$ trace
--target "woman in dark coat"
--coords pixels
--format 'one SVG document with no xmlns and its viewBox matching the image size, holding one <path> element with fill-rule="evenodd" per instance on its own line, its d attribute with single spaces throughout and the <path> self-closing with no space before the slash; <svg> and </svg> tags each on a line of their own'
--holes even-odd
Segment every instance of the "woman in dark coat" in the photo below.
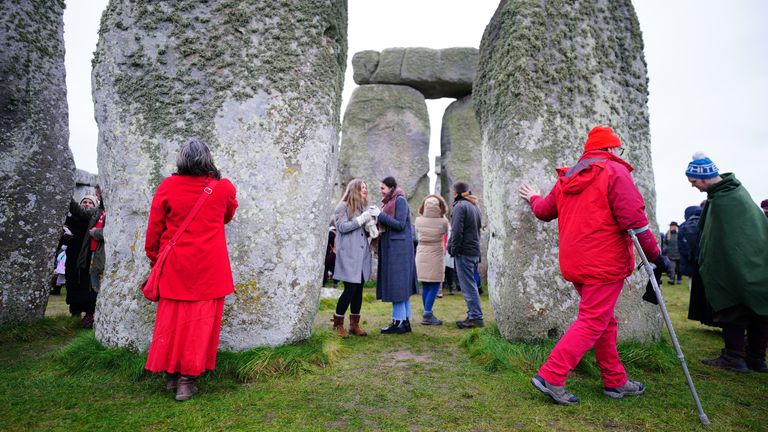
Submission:
<svg viewBox="0 0 768 432">
<path fill-rule="evenodd" d="M 182 146 L 177 161 L 177 173 L 162 181 L 153 197 L 146 234 L 145 251 L 153 266 L 160 253 L 173 237 L 204 192 L 209 194 L 199 211 L 170 251 L 159 278 L 159 299 L 154 331 L 145 367 L 150 372 L 166 372 L 166 389 L 176 391 L 176 400 L 182 401 L 190 399 L 197 390 L 195 382 L 200 374 L 215 367 L 225 296 L 233 292 L 234 287 L 227 247 L 224 225 L 231 221 L 238 205 L 235 188 L 229 180 L 222 178 L 206 145 L 199 141 L 193 140 Z"/>
<path fill-rule="evenodd" d="M 83 328 L 93 328 L 96 299 L 96 292 L 91 287 L 89 270 L 91 254 L 87 254 L 80 260 L 81 250 L 91 241 L 88 232 L 90 221 L 99 210 L 99 201 L 95 196 L 87 195 L 78 203 L 72 200 L 70 204 L 70 214 L 64 222 L 73 235 L 68 242 L 68 247 L 66 251 L 65 275 L 66 295 L 66 302 L 69 306 L 69 310 L 72 316 L 80 317 L 83 313 L 81 324 Z"/>
<path fill-rule="evenodd" d="M 378 253 L 379 257 L 377 277 L 377 299 L 393 303 L 392 323 L 387 327 L 381 329 L 381 333 L 388 334 L 401 334 L 411 331 L 410 320 L 411 313 L 410 296 L 417 293 L 417 280 L 415 262 L 415 251 L 413 245 L 413 234 L 409 207 L 403 191 L 397 187 L 396 180 L 392 177 L 386 177 L 380 184 L 383 206 L 381 213 L 376 215 L 381 226 Z"/>
</svg>

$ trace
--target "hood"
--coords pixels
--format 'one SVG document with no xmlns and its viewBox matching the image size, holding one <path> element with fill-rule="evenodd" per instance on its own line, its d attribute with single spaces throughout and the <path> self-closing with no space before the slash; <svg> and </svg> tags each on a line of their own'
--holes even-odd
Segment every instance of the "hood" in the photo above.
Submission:
<svg viewBox="0 0 768 432">
<path fill-rule="evenodd" d="M 612 153 L 605 151 L 589 151 L 584 153 L 578 162 L 572 167 L 559 168 L 557 171 L 559 176 L 558 181 L 563 192 L 567 194 L 579 194 L 597 178 L 598 174 L 604 169 L 608 161 L 612 161 L 620 164 L 626 167 L 629 172 L 633 171 L 633 167 L 625 161 Z"/>
<path fill-rule="evenodd" d="M 698 206 L 690 206 L 686 208 L 684 212 L 684 216 L 685 220 L 689 219 L 693 216 L 700 216 L 702 211 L 702 207 Z"/>
<path fill-rule="evenodd" d="M 430 218 L 438 218 L 442 217 L 439 203 L 437 199 L 433 197 L 430 197 L 425 200 L 424 205 L 424 216 Z"/>
</svg>

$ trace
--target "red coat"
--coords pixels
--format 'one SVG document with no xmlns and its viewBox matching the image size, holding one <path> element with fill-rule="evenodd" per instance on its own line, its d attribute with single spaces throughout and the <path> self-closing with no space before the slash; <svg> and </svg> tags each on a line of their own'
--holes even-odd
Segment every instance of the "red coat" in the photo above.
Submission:
<svg viewBox="0 0 768 432">
<path fill-rule="evenodd" d="M 222 179 L 216 186 L 184 233 L 168 255 L 160 279 L 160 296 L 168 299 L 193 301 L 220 298 L 233 292 L 234 286 L 226 242 L 224 227 L 233 217 L 238 204 L 236 198 L 236 189 L 228 179 Z M 145 248 L 146 254 L 153 266 L 160 251 L 174 235 L 196 203 L 210 179 L 200 176 L 174 175 L 167 178 L 160 183 L 152 201 L 146 235 Z"/>
<path fill-rule="evenodd" d="M 558 218 L 560 245 L 559 263 L 564 279 L 575 283 L 586 284 L 617 281 L 626 278 L 631 274 L 634 264 L 633 244 L 626 230 L 633 228 L 640 228 L 648 225 L 644 202 L 630 175 L 633 167 L 618 157 L 606 151 L 591 151 L 585 153 L 574 167 L 557 169 L 559 177 L 553 189 L 546 198 L 535 196 L 531 198 L 531 207 L 537 218 L 547 221 Z"/>
</svg>

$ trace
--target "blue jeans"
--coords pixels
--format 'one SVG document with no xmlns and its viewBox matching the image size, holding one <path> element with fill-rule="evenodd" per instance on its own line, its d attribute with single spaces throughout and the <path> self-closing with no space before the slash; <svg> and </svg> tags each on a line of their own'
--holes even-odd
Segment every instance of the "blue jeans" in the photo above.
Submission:
<svg viewBox="0 0 768 432">
<path fill-rule="evenodd" d="M 425 316 L 432 313 L 433 306 L 435 302 L 440 286 L 440 282 L 422 282 L 422 296 L 424 312 Z"/>
<path fill-rule="evenodd" d="M 411 310 L 410 299 L 400 302 L 393 302 L 393 311 L 392 316 L 393 320 L 398 320 L 402 321 L 411 317 Z"/>
<path fill-rule="evenodd" d="M 468 310 L 467 317 L 472 320 L 479 319 L 483 319 L 483 314 L 481 308 L 480 298 L 474 274 L 480 259 L 480 256 L 455 256 L 455 269 L 463 297 L 467 305 Z"/>
</svg>

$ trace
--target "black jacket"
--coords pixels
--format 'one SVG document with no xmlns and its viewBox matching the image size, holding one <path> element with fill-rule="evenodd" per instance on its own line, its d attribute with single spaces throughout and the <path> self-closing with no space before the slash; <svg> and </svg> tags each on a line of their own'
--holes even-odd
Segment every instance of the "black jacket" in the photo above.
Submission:
<svg viewBox="0 0 768 432">
<path fill-rule="evenodd" d="M 453 206 L 451 226 L 451 235 L 448 247 L 448 253 L 452 256 L 480 256 L 480 238 L 481 216 L 479 207 L 462 198 L 454 202 Z"/>
</svg>

